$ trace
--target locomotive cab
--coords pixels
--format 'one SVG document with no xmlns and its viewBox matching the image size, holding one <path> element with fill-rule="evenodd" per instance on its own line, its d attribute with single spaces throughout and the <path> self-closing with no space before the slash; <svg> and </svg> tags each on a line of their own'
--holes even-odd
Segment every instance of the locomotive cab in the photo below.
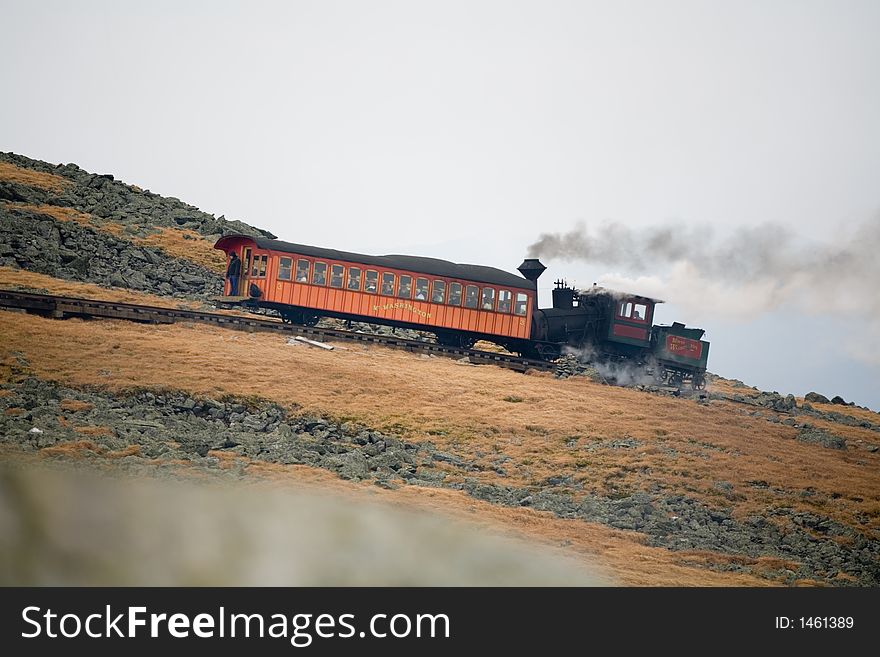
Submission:
<svg viewBox="0 0 880 657">
<path fill-rule="evenodd" d="M 655 304 L 661 302 L 647 297 L 632 295 L 627 296 L 613 295 L 612 300 L 614 311 L 610 314 L 608 329 L 606 337 L 609 341 L 623 345 L 630 345 L 640 348 L 644 348 L 650 346 L 651 332 Z"/>
</svg>

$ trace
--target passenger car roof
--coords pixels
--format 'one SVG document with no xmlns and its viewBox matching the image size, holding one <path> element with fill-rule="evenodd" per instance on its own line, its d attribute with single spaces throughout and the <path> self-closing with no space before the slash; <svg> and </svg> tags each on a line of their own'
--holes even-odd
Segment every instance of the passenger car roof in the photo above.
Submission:
<svg viewBox="0 0 880 657">
<path fill-rule="evenodd" d="M 227 235 L 220 238 L 215 246 L 222 249 L 221 243 L 230 238 L 240 238 L 253 241 L 259 249 L 272 250 L 331 260 L 347 261 L 380 268 L 400 269 L 430 275 L 491 284 L 496 286 L 535 290 L 535 284 L 521 276 L 488 266 L 456 263 L 440 259 L 420 256 L 400 255 L 383 255 L 375 256 L 299 244 L 265 238 L 256 238 L 244 235 Z"/>
</svg>

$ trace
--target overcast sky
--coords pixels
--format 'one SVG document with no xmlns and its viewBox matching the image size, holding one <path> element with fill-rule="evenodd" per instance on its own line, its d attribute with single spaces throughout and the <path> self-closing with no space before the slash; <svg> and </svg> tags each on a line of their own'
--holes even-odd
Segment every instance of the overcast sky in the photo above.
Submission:
<svg viewBox="0 0 880 657">
<path fill-rule="evenodd" d="M 737 229 L 776 224 L 818 247 L 880 220 L 880 1 L 577 2 L 416 2 L 52 2 L 0 0 L 4 26 L 0 49 L 0 149 L 54 162 L 71 162 L 264 228 L 292 241 L 364 252 L 421 254 L 515 269 L 541 233 L 561 233 L 611 220 L 634 231 L 672 224 L 693 235 L 711 229 L 718 240 Z M 748 313 L 717 313 L 713 304 L 667 304 L 657 318 L 703 326 L 711 343 L 710 370 L 766 388 L 799 394 L 814 390 L 880 408 L 880 358 L 860 347 L 874 337 L 857 313 L 780 303 Z M 582 284 L 650 277 L 654 287 L 670 280 L 669 263 L 606 264 L 545 258 L 544 289 L 558 276 Z"/>
</svg>

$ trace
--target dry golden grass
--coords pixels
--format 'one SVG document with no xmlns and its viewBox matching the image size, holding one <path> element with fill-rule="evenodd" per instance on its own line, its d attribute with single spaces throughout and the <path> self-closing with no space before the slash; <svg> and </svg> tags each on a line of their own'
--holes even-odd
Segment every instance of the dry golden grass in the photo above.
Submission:
<svg viewBox="0 0 880 657">
<path fill-rule="evenodd" d="M 91 404 L 80 400 L 70 399 L 65 399 L 60 402 L 59 407 L 61 410 L 73 412 L 78 412 L 91 410 L 94 406 Z"/>
<path fill-rule="evenodd" d="M 140 445 L 131 445 L 119 450 L 108 450 L 100 446 L 91 440 L 85 440 L 70 441 L 39 449 L 39 456 L 47 457 L 89 458 L 98 456 L 108 459 L 118 459 L 130 456 L 140 456 Z M 101 435 L 105 432 L 81 432 L 90 435 Z"/>
<path fill-rule="evenodd" d="M 220 469 L 230 469 L 238 466 L 247 464 L 250 460 L 246 458 L 234 453 L 222 450 L 210 450 L 207 455 L 214 458 L 218 459 Z"/>
<path fill-rule="evenodd" d="M 215 273 L 221 274 L 225 273 L 226 261 L 225 255 L 214 247 L 214 243 L 192 230 L 170 227 L 157 228 L 154 233 L 146 237 L 125 236 L 125 225 L 117 222 L 103 220 L 71 208 L 45 204 L 38 205 L 0 201 L 1 206 L 35 214 L 46 215 L 63 222 L 74 222 L 128 241 L 134 244 L 158 249 L 170 256 L 187 260 L 204 267 Z"/>
<path fill-rule="evenodd" d="M 510 354 L 510 352 L 503 347 L 487 341 L 480 340 L 475 343 L 473 347 L 474 349 L 491 352 L 503 354 Z"/>
<path fill-rule="evenodd" d="M 752 407 L 716 400 L 708 405 L 596 384 L 584 378 L 557 380 L 544 373 L 525 376 L 490 366 L 477 367 L 380 348 L 338 344 L 333 352 L 288 345 L 282 336 L 241 333 L 201 325 L 196 332 L 182 325 L 150 327 L 124 322 L 56 321 L 0 311 L 0 378 L 17 377 L 14 354 L 21 354 L 35 375 L 74 384 L 96 384 L 118 389 L 136 386 L 175 387 L 203 395 L 259 395 L 290 406 L 363 422 L 413 441 L 427 441 L 486 467 L 486 471 L 467 475 L 496 485 L 536 485 L 550 476 L 569 475 L 587 491 L 613 495 L 648 489 L 700 498 L 714 507 L 730 508 L 736 517 L 763 513 L 772 505 L 819 513 L 858 528 L 858 516 L 869 518 L 865 532 L 880 530 L 880 456 L 861 448 L 838 451 L 796 441 L 794 428 L 749 416 Z M 326 471 L 249 461 L 223 452 L 212 452 L 223 468 L 244 467 L 249 474 L 289 483 L 293 480 L 374 495 L 427 510 L 448 513 L 553 544 L 592 560 L 599 554 L 623 584 L 735 585 L 768 583 L 753 577 L 705 570 L 741 558 L 711 553 L 676 553 L 643 545 L 641 535 L 583 522 L 558 519 L 547 513 L 502 507 L 475 500 L 460 491 L 404 487 L 392 492 L 342 481 Z M 867 445 L 880 445 L 877 432 L 834 424 L 828 430 Z M 101 454 L 93 442 L 82 441 L 42 451 L 45 455 Z M 743 561 L 758 570 L 775 571 L 785 564 L 768 559 Z M 608 442 L 631 437 L 640 442 L 635 448 L 611 448 Z M 502 478 L 490 468 L 503 455 L 508 476 Z M 721 380 L 712 385 L 721 390 L 730 383 Z M 730 483 L 730 491 L 716 486 L 718 482 Z M 462 476 L 451 468 L 451 478 Z"/>
<path fill-rule="evenodd" d="M 137 304 L 163 308 L 204 311 L 254 319 L 254 315 L 240 310 L 211 307 L 201 302 L 182 299 L 176 299 L 122 288 L 104 287 L 88 283 L 60 279 L 47 275 L 20 269 L 0 266 L 0 288 L 13 290 L 22 288 L 38 290 L 44 290 L 47 294 L 95 300 Z M 280 321 L 280 319 L 261 315 L 260 320 Z"/>
<path fill-rule="evenodd" d="M 107 452 L 103 455 L 107 458 L 115 459 L 122 458 L 129 456 L 141 456 L 140 445 L 130 445 L 117 451 L 116 450 Z"/>
<path fill-rule="evenodd" d="M 75 427 L 73 430 L 78 433 L 90 436 L 111 436 L 115 434 L 109 427 L 101 426 L 86 425 L 84 426 Z"/>
<path fill-rule="evenodd" d="M 200 309 L 203 305 L 197 302 L 177 299 L 117 288 L 107 288 L 92 284 L 55 278 L 44 274 L 8 267 L 0 267 L 0 288 L 13 289 L 17 287 L 45 290 L 48 294 L 145 305 L 167 308 L 175 308 Z"/>
<path fill-rule="evenodd" d="M 31 213 L 47 215 L 59 221 L 68 222 L 73 222 L 88 226 L 94 227 L 93 219 L 92 215 L 80 212 L 72 208 L 46 204 L 35 205 L 22 203 L 3 202 L 7 208 L 20 210 Z"/>
<path fill-rule="evenodd" d="M 714 377 L 709 384 L 709 388 L 714 392 L 729 394 L 740 394 L 747 397 L 754 397 L 761 393 L 757 390 L 750 387 L 741 387 L 736 385 L 730 380 L 719 377 Z"/>
<path fill-rule="evenodd" d="M 58 192 L 63 191 L 64 187 L 72 184 L 69 180 L 63 177 L 51 174 L 36 171 L 19 167 L 13 164 L 5 162 L 0 162 L 0 180 L 8 182 L 21 184 L 46 190 Z"/>
<path fill-rule="evenodd" d="M 116 222 L 98 219 L 92 215 L 78 211 L 72 208 L 45 204 L 37 205 L 7 202 L 3 201 L 4 206 L 11 209 L 15 209 L 29 213 L 47 215 L 58 221 L 67 222 L 73 222 L 116 237 L 122 237 L 125 229 L 124 225 Z"/>
<path fill-rule="evenodd" d="M 185 259 L 196 263 L 218 274 L 224 274 L 226 266 L 226 258 L 224 253 L 214 248 L 214 244 L 199 234 L 190 230 L 170 227 L 158 228 L 156 233 L 145 238 L 139 238 L 132 240 L 141 245 L 155 247 L 174 257 Z"/>
<path fill-rule="evenodd" d="M 104 450 L 91 440 L 81 440 L 62 443 L 57 444 L 53 446 L 44 448 L 39 451 L 39 454 L 44 457 L 57 457 L 82 458 L 88 456 L 93 456 L 102 453 Z"/>
<path fill-rule="evenodd" d="M 55 321 L 0 312 L 0 356 L 21 351 L 37 376 L 78 384 L 98 384 L 116 388 L 172 385 L 192 392 L 215 396 L 227 393 L 264 396 L 282 404 L 362 422 L 414 441 L 427 441 L 485 467 L 485 471 L 467 474 L 488 483 L 519 486 L 536 485 L 551 476 L 568 475 L 586 491 L 609 495 L 649 489 L 695 497 L 715 507 L 730 508 L 736 517 L 763 513 L 771 504 L 820 513 L 857 527 L 861 513 L 870 519 L 864 531 L 880 529 L 880 455 L 861 448 L 833 450 L 795 440 L 796 429 L 747 415 L 752 408 L 721 400 L 705 406 L 696 402 L 600 385 L 583 378 L 557 380 L 546 374 L 523 375 L 489 366 L 478 367 L 376 347 L 340 345 L 332 352 L 288 345 L 282 336 L 244 333 L 204 326 L 195 331 L 182 325 L 151 327 L 122 322 Z M 880 435 L 869 430 L 833 425 L 834 432 L 865 445 L 880 445 Z M 633 448 L 608 447 L 608 442 L 629 437 L 640 442 Z M 505 478 L 492 471 L 496 458 L 507 457 Z"/>
</svg>

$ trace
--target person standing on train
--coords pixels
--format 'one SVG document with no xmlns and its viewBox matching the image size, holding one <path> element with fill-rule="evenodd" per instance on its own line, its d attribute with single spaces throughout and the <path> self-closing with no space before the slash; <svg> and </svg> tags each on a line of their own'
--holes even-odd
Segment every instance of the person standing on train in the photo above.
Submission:
<svg viewBox="0 0 880 657">
<path fill-rule="evenodd" d="M 238 292 L 238 284 L 241 271 L 241 262 L 237 254 L 233 252 L 226 272 L 230 285 L 230 296 L 237 296 Z"/>
</svg>

